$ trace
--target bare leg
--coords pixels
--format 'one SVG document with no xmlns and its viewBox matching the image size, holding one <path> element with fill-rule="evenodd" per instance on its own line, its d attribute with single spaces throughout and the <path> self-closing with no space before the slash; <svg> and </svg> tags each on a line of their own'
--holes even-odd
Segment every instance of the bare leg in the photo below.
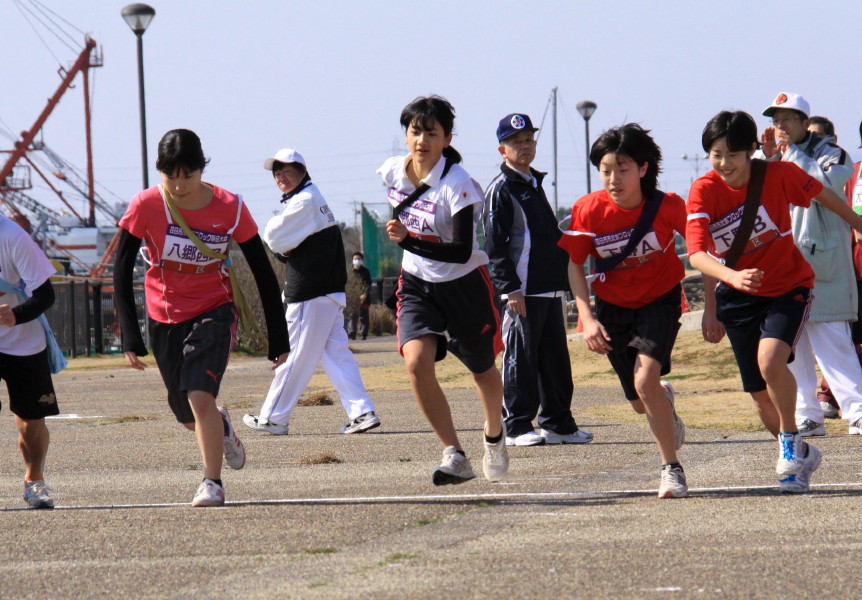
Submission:
<svg viewBox="0 0 862 600">
<path fill-rule="evenodd" d="M 678 462 L 675 447 L 675 425 L 673 417 L 673 410 L 660 382 L 661 363 L 652 357 L 639 353 L 635 365 L 634 376 L 635 386 L 642 403 L 649 424 L 657 444 L 663 464 Z"/>
<path fill-rule="evenodd" d="M 797 427 L 795 419 L 796 399 L 796 381 L 787 365 L 791 350 L 790 346 L 781 340 L 770 338 L 765 338 L 760 340 L 758 351 L 758 364 L 767 386 L 767 390 L 777 413 L 779 428 L 780 432 L 786 432 L 797 433 Z M 764 420 L 764 425 L 770 426 Z"/>
<path fill-rule="evenodd" d="M 406 342 L 402 348 L 405 364 L 411 383 L 412 390 L 417 403 L 445 448 L 452 445 L 458 450 L 462 450 L 453 422 L 449 405 L 436 377 L 435 364 L 434 360 L 436 351 L 437 337 L 433 335 L 428 335 Z"/>
<path fill-rule="evenodd" d="M 50 439 L 49 431 L 43 419 L 26 420 L 15 415 L 15 421 L 19 434 L 19 445 L 25 465 L 25 479 L 29 481 L 44 480 L 44 465 Z"/>
<path fill-rule="evenodd" d="M 198 390 L 188 392 L 189 401 L 197 423 L 191 425 L 194 429 L 204 464 L 204 477 L 211 479 L 220 479 L 223 456 L 223 445 L 224 429 L 222 417 L 217 409 L 214 396 L 210 393 Z"/>
<path fill-rule="evenodd" d="M 481 373 L 473 373 L 474 378 L 482 405 L 486 424 L 485 434 L 492 438 L 502 433 L 502 412 L 503 386 L 500 373 L 495 365 Z"/>
<path fill-rule="evenodd" d="M 780 429 L 780 419 L 774 403 L 770 397 L 768 389 L 759 392 L 755 392 L 751 394 L 760 418 L 762 422 L 767 429 L 773 436 L 777 437 Z"/>
</svg>

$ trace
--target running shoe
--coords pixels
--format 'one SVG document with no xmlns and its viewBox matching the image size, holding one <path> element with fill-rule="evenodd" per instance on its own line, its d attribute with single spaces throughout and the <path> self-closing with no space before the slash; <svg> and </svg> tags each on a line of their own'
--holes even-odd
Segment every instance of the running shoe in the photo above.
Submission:
<svg viewBox="0 0 862 600">
<path fill-rule="evenodd" d="M 803 464 L 804 444 L 802 436 L 797 433 L 780 433 L 778 437 L 779 451 L 779 456 L 776 467 L 776 473 L 781 476 L 792 475 L 798 474 L 802 468 Z"/>
<path fill-rule="evenodd" d="M 675 392 L 672 386 L 669 382 L 662 380 L 660 383 L 670 404 L 672 409 L 675 428 L 675 449 L 678 450 L 682 447 L 685 441 L 685 425 L 675 410 Z"/>
<path fill-rule="evenodd" d="M 825 418 L 829 419 L 833 419 L 838 418 L 839 414 L 839 409 L 829 401 L 820 401 L 819 404 Z"/>
<path fill-rule="evenodd" d="M 687 497 L 688 493 L 688 488 L 685 474 L 681 466 L 664 465 L 661 472 L 661 480 L 658 492 L 658 497 L 662 499 Z"/>
<path fill-rule="evenodd" d="M 258 431 L 262 431 L 270 433 L 274 435 L 288 435 L 288 424 L 280 425 L 263 420 L 260 420 L 257 416 L 246 414 L 243 418 L 244 424 L 250 428 Z"/>
<path fill-rule="evenodd" d="M 494 482 L 499 481 L 504 478 L 508 471 L 509 465 L 509 459 L 506 444 L 506 426 L 503 422 L 500 440 L 495 443 L 489 443 L 484 437 L 484 427 L 483 430 L 483 440 L 485 451 L 483 459 L 483 471 L 487 480 Z"/>
<path fill-rule="evenodd" d="M 472 469 L 470 462 L 465 456 L 458 452 L 454 446 L 450 446 L 444 449 L 442 464 L 432 473 L 432 478 L 434 485 L 459 484 L 472 479 L 476 477 Z"/>
<path fill-rule="evenodd" d="M 506 436 L 506 446 L 533 446 L 544 445 L 546 441 L 545 437 L 537 433 L 533 430 L 532 430 L 516 436 Z"/>
<path fill-rule="evenodd" d="M 217 408 L 223 419 L 225 430 L 223 445 L 224 458 L 230 468 L 237 470 L 243 468 L 246 460 L 246 454 L 244 446 L 238 437 L 232 425 L 228 410 L 224 407 L 217 407 Z"/>
<path fill-rule="evenodd" d="M 193 507 L 205 507 L 220 506 L 224 505 L 225 499 L 225 495 L 223 487 L 217 483 L 209 479 L 204 479 L 200 485 L 193 499 L 192 504 Z"/>
<path fill-rule="evenodd" d="M 849 435 L 862 435 L 862 416 L 860 418 L 851 423 L 849 427 Z"/>
<path fill-rule="evenodd" d="M 549 430 L 540 429 L 540 433 L 545 439 L 547 444 L 551 445 L 564 444 L 582 444 L 591 442 L 593 439 L 593 434 L 579 429 L 574 432 L 567 434 L 559 434 Z"/>
<path fill-rule="evenodd" d="M 803 460 L 803 466 L 799 473 L 795 475 L 789 475 L 779 480 L 779 489 L 781 493 L 805 493 L 809 491 L 810 478 L 813 473 L 821 465 L 822 453 L 817 448 L 810 444 L 806 444 L 807 454 Z"/>
<path fill-rule="evenodd" d="M 23 498 L 32 509 L 54 509 L 54 501 L 50 495 L 50 491 L 44 480 L 37 480 L 35 481 L 24 481 L 24 487 Z"/>
<path fill-rule="evenodd" d="M 815 436 L 826 436 L 826 431 L 824 423 L 819 423 L 810 419 L 804 419 L 799 423 L 797 423 L 799 434 L 804 437 Z"/>
<path fill-rule="evenodd" d="M 381 422 L 373 410 L 361 415 L 355 419 L 351 420 L 348 424 L 341 427 L 340 431 L 344 434 L 362 433 L 380 426 Z"/>
</svg>

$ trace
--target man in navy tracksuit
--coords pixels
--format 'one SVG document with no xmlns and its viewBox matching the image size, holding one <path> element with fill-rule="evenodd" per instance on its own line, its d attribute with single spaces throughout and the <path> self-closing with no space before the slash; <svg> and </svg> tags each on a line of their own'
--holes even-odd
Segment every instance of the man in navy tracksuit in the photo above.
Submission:
<svg viewBox="0 0 862 600">
<path fill-rule="evenodd" d="M 530 167 L 536 152 L 535 130 L 528 115 L 515 113 L 503 117 L 497 129 L 498 149 L 504 160 L 500 173 L 486 189 L 483 211 L 483 222 L 492 279 L 503 301 L 502 334 L 505 346 L 503 357 L 504 413 L 507 430 L 507 445 L 526 446 L 547 444 L 585 443 L 592 440 L 592 434 L 579 430 L 570 411 L 573 388 L 562 304 L 568 285 L 568 255 L 556 244 L 562 234 L 541 185 L 544 174 Z M 532 422 L 538 413 L 539 434 L 535 431 Z"/>
</svg>

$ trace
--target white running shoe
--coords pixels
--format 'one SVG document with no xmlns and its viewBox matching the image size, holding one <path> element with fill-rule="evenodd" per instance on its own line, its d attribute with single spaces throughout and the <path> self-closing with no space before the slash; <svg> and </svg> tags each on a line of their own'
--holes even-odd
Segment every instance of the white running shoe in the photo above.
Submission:
<svg viewBox="0 0 862 600">
<path fill-rule="evenodd" d="M 779 489 L 781 493 L 805 493 L 809 491 L 810 478 L 813 473 L 821 465 L 822 453 L 817 448 L 810 444 L 806 444 L 807 450 L 807 454 L 803 460 L 803 466 L 799 473 L 795 475 L 789 475 L 779 480 Z"/>
<path fill-rule="evenodd" d="M 245 425 L 255 430 L 267 432 L 276 435 L 288 435 L 288 425 L 280 425 L 263 420 L 261 420 L 256 416 L 247 414 L 242 418 Z"/>
<path fill-rule="evenodd" d="M 226 431 L 223 441 L 223 446 L 224 458 L 230 468 L 237 470 L 242 469 L 246 461 L 246 454 L 244 446 L 238 437 L 232 425 L 228 410 L 224 407 L 217 407 L 226 426 Z"/>
<path fill-rule="evenodd" d="M 509 459 L 506 444 L 506 428 L 505 423 L 502 423 L 501 437 L 499 441 L 493 444 L 486 441 L 484 437 L 484 426 L 483 429 L 483 441 L 485 452 L 483 459 L 483 471 L 486 479 L 493 482 L 497 482 L 504 478 L 508 471 L 509 465 Z"/>
<path fill-rule="evenodd" d="M 670 404 L 672 409 L 675 428 L 675 449 L 678 450 L 682 447 L 685 441 L 685 425 L 675 410 L 675 392 L 672 386 L 669 382 L 662 380 L 660 383 Z"/>
<path fill-rule="evenodd" d="M 797 433 L 780 433 L 778 437 L 779 451 L 779 457 L 776 466 L 776 473 L 781 476 L 796 475 L 800 472 L 803 466 L 804 443 L 801 435 Z"/>
<path fill-rule="evenodd" d="M 209 479 L 204 479 L 200 485 L 193 499 L 192 504 L 193 507 L 205 507 L 220 506 L 224 505 L 225 499 L 225 495 L 223 487 L 217 483 Z"/>
<path fill-rule="evenodd" d="M 829 402 L 825 401 L 820 401 L 819 404 L 825 418 L 830 419 L 837 418 L 839 413 L 839 409 Z"/>
<path fill-rule="evenodd" d="M 684 471 L 681 466 L 671 467 L 669 464 L 662 467 L 660 486 L 658 492 L 658 497 L 662 499 L 687 497 L 688 493 L 688 488 Z"/>
<path fill-rule="evenodd" d="M 582 444 L 591 442 L 593 439 L 593 434 L 579 429 L 572 433 L 566 434 L 560 434 L 550 431 L 551 430 L 540 429 L 540 434 L 546 439 L 546 444 L 552 445 L 563 444 Z"/>
<path fill-rule="evenodd" d="M 862 435 L 862 417 L 861 417 L 850 424 L 848 433 L 851 435 Z"/>
<path fill-rule="evenodd" d="M 454 446 L 450 446 L 444 449 L 442 464 L 432 473 L 432 478 L 434 485 L 458 484 L 475 478 L 470 462 L 465 456 L 458 452 Z"/>
<path fill-rule="evenodd" d="M 44 480 L 37 480 L 35 481 L 24 481 L 24 487 L 23 498 L 32 509 L 54 509 L 54 501 L 50 495 L 50 491 Z"/>
<path fill-rule="evenodd" d="M 341 427 L 340 431 L 344 434 L 362 433 L 380 426 L 381 422 L 374 411 L 369 411 L 350 421 L 348 424 Z"/>
<path fill-rule="evenodd" d="M 546 441 L 545 437 L 537 433 L 533 430 L 532 430 L 517 436 L 506 436 L 506 446 L 519 446 L 523 447 L 528 446 L 533 446 L 544 445 Z"/>
<path fill-rule="evenodd" d="M 826 436 L 826 431 L 824 423 L 819 423 L 810 419 L 803 419 L 802 421 L 797 423 L 799 434 L 804 437 L 815 436 Z"/>
</svg>

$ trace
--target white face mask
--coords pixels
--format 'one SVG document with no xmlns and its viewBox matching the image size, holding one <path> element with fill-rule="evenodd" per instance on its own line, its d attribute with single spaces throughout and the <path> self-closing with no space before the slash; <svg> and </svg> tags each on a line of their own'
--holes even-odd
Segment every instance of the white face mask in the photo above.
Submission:
<svg viewBox="0 0 862 600">
<path fill-rule="evenodd" d="M 359 259 L 353 259 L 353 265 L 354 267 L 358 267 L 363 265 L 363 260 Z"/>
</svg>

